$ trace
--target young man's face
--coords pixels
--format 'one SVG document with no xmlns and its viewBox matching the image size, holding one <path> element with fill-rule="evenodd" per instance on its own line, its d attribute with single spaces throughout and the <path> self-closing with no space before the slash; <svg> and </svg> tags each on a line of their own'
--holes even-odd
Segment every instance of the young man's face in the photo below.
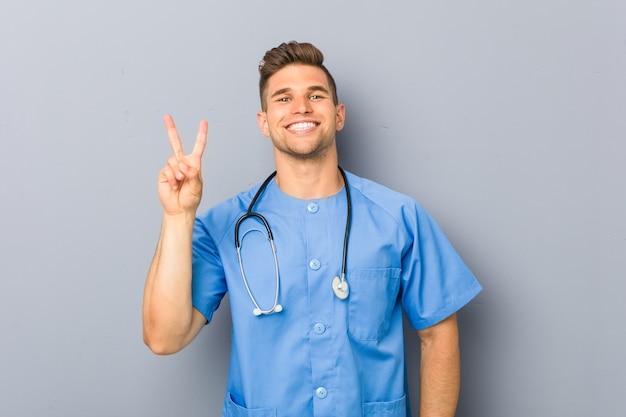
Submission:
<svg viewBox="0 0 626 417">
<path fill-rule="evenodd" d="M 345 109 L 343 105 L 334 105 L 327 77 L 323 70 L 314 66 L 293 64 L 285 67 L 277 72 L 269 79 L 265 94 L 266 104 L 266 111 L 259 112 L 257 116 L 260 129 L 265 136 L 271 137 L 274 147 L 278 154 L 302 160 L 315 159 L 321 159 L 326 155 L 328 150 L 335 148 L 335 133 L 343 128 L 345 117 Z"/>
</svg>

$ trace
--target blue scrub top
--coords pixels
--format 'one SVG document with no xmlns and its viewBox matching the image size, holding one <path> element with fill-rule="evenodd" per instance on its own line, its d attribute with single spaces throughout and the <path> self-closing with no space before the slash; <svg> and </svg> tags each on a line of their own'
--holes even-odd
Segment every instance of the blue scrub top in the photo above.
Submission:
<svg viewBox="0 0 626 417">
<path fill-rule="evenodd" d="M 439 322 L 457 311 L 481 291 L 481 287 L 429 214 L 413 199 L 368 180 L 347 173 L 352 199 L 352 222 L 349 240 L 346 278 L 350 287 L 349 298 L 341 300 L 334 296 L 331 287 L 332 278 L 341 273 L 343 246 L 347 209 L 345 190 L 328 198 L 304 200 L 285 195 L 272 179 L 253 210 L 262 214 L 270 224 L 276 247 L 280 276 L 279 302 L 285 310 L 271 315 L 254 316 L 252 303 L 242 279 L 234 241 L 234 225 L 246 211 L 259 185 L 220 204 L 197 218 L 194 231 L 192 296 L 194 306 L 210 321 L 225 293 L 229 294 L 233 325 L 230 364 L 223 416 L 286 417 L 329 416 L 409 416 L 405 374 L 402 310 L 414 329 L 423 329 Z M 265 227 L 256 218 L 242 222 L 240 234 L 243 267 L 252 293 L 262 309 L 272 308 L 275 294 L 275 266 Z"/>
</svg>

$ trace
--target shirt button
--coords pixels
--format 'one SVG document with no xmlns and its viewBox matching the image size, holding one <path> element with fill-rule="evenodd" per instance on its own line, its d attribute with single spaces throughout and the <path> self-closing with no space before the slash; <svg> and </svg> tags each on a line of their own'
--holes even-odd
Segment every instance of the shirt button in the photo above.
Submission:
<svg viewBox="0 0 626 417">
<path fill-rule="evenodd" d="M 313 202 L 312 202 L 308 204 L 307 207 L 308 212 L 313 213 L 314 213 L 318 212 L 319 208 L 318 204 Z"/>
<path fill-rule="evenodd" d="M 323 334 L 325 332 L 326 328 L 326 326 L 322 323 L 316 323 L 314 326 L 314 332 L 319 335 Z"/>
<path fill-rule="evenodd" d="M 310 268 L 314 270 L 316 270 L 320 269 L 321 265 L 321 262 L 317 259 L 312 259 L 309 264 Z"/>
<path fill-rule="evenodd" d="M 321 399 L 322 399 L 326 398 L 328 394 L 327 390 L 323 387 L 318 387 L 315 392 L 317 397 Z"/>
</svg>

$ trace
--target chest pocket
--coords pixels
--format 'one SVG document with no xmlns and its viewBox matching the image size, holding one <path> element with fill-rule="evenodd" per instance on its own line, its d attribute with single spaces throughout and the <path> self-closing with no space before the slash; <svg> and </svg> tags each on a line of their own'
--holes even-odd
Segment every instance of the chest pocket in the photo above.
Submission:
<svg viewBox="0 0 626 417">
<path fill-rule="evenodd" d="M 397 301 L 400 279 L 400 268 L 376 268 L 374 269 L 356 269 L 349 271 L 348 282 L 350 286 L 348 313 L 348 330 L 352 337 L 359 340 L 378 340 L 385 335 L 389 327 L 392 311 Z"/>
<path fill-rule="evenodd" d="M 364 403 L 362 408 L 363 412 L 363 416 L 372 417 L 407 417 L 406 396 L 400 397 L 400 399 L 388 402 L 376 402 Z"/>
<path fill-rule="evenodd" d="M 258 408 L 252 409 L 246 408 L 236 403 L 233 399 L 231 394 L 227 392 L 224 404 L 223 417 L 276 417 L 276 410 L 269 408 Z"/>
</svg>

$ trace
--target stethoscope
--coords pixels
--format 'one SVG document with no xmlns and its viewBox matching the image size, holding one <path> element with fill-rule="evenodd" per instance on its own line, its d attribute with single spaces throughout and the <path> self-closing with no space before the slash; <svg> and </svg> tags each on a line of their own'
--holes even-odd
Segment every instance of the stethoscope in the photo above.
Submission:
<svg viewBox="0 0 626 417">
<path fill-rule="evenodd" d="M 283 311 L 283 307 L 278 302 L 280 287 L 280 280 L 278 264 L 275 246 L 270 225 L 263 215 L 253 211 L 255 204 L 265 190 L 270 181 L 275 177 L 276 172 L 273 172 L 262 184 L 250 203 L 246 213 L 237 220 L 234 231 L 234 236 L 240 270 L 245 287 L 250 299 L 254 305 L 253 314 L 256 316 L 266 315 Z M 244 271 L 241 253 L 241 245 L 239 235 L 240 224 L 244 221 L 251 218 L 255 218 L 262 222 L 267 232 L 267 237 L 272 251 L 275 270 L 275 294 L 273 304 L 270 309 L 262 309 L 252 293 Z M 334 294 L 339 300 L 345 300 L 349 294 L 349 287 L 345 277 L 346 273 L 347 253 L 350 230 L 352 210 L 350 193 L 348 181 L 345 172 L 340 166 L 339 170 L 343 178 L 347 203 L 347 212 L 343 248 L 341 275 L 333 278 L 331 282 L 331 287 Z"/>
</svg>

